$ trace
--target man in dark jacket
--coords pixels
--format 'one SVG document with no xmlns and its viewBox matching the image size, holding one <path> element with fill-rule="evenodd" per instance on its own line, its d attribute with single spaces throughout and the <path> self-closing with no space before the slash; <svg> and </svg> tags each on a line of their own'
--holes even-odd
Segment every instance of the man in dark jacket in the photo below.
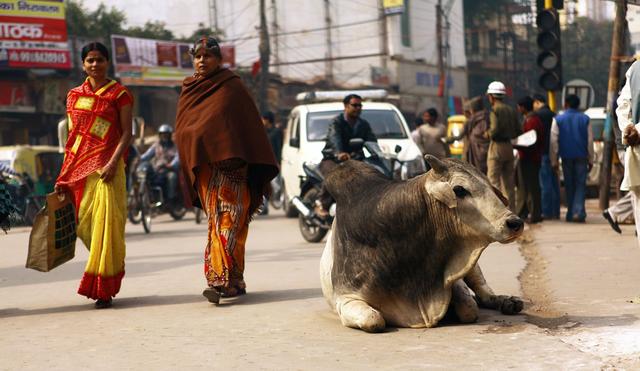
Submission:
<svg viewBox="0 0 640 371">
<path fill-rule="evenodd" d="M 550 149 L 550 136 L 553 119 L 555 114 L 546 103 L 545 96 L 536 93 L 533 97 L 534 102 L 533 106 L 536 114 L 540 119 L 544 127 L 544 144 L 539 177 L 540 177 L 541 193 L 541 205 L 542 215 L 544 219 L 559 219 L 560 215 L 560 192 L 558 179 L 552 168 L 549 155 Z"/>
<path fill-rule="evenodd" d="M 325 146 L 322 151 L 323 155 L 323 159 L 320 165 L 320 170 L 325 176 L 341 162 L 350 159 L 356 150 L 362 154 L 362 149 L 351 148 L 349 144 L 350 139 L 360 138 L 366 141 L 378 141 L 369 123 L 360 117 L 362 110 L 362 98 L 355 94 L 349 94 L 343 100 L 344 108 L 344 112 L 335 117 L 329 126 Z M 315 206 L 316 214 L 321 217 L 326 217 L 328 214 L 328 209 L 333 202 L 333 198 L 326 190 L 323 185 L 318 202 Z"/>
</svg>

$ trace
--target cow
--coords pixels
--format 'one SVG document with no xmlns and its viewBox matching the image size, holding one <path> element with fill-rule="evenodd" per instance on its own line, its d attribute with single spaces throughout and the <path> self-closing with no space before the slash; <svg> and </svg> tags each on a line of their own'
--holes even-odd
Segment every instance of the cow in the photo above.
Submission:
<svg viewBox="0 0 640 371">
<path fill-rule="evenodd" d="M 365 163 L 351 160 L 344 162 L 326 177 L 326 187 L 336 200 L 336 215 L 321 258 L 320 275 L 323 294 L 329 304 L 338 314 L 343 325 L 369 332 L 382 332 L 387 325 L 399 327 L 422 328 L 436 326 L 449 310 L 464 324 L 477 321 L 479 306 L 500 311 L 505 314 L 518 314 L 523 308 L 522 299 L 512 296 L 496 295 L 487 284 L 477 262 L 483 250 L 492 242 L 510 243 L 523 233 L 524 222 L 507 208 L 508 203 L 500 191 L 490 185 L 487 177 L 469 164 L 456 159 L 440 159 L 426 154 L 425 159 L 432 168 L 426 173 L 406 181 L 390 180 Z"/>
</svg>

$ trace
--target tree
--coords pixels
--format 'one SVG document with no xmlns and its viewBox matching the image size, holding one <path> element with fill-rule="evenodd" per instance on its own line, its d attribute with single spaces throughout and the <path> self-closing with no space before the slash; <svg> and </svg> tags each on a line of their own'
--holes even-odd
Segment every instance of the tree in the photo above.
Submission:
<svg viewBox="0 0 640 371">
<path fill-rule="evenodd" d="M 573 79 L 583 79 L 590 83 L 595 91 L 595 106 L 605 106 L 608 86 L 608 76 L 609 64 L 604 62 L 602 58 L 597 58 L 593 56 L 607 56 L 607 61 L 611 51 L 611 47 L 613 28 L 613 21 L 598 22 L 584 17 L 576 18 L 574 22 L 561 32 L 563 79 L 565 83 Z"/>
<path fill-rule="evenodd" d="M 183 37 L 179 40 L 192 43 L 196 40 L 203 36 L 210 36 L 214 37 L 219 40 L 222 40 L 224 33 L 220 30 L 205 26 L 203 22 L 198 23 L 198 27 L 191 35 L 186 37 Z"/>
<path fill-rule="evenodd" d="M 147 21 L 143 27 L 132 27 L 126 30 L 125 34 L 129 36 L 144 38 L 164 40 L 174 40 L 175 37 L 172 31 L 166 29 L 166 23 L 159 21 Z"/>
<path fill-rule="evenodd" d="M 514 0 L 484 0 L 480 1 L 476 0 L 463 0 L 464 14 L 464 23 L 466 28 L 474 28 L 496 18 L 496 13 L 508 6 L 518 2 Z"/>
</svg>

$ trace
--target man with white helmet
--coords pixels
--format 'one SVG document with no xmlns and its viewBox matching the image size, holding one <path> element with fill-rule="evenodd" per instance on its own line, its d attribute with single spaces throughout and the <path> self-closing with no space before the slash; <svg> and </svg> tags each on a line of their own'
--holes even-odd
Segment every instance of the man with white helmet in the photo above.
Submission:
<svg viewBox="0 0 640 371">
<path fill-rule="evenodd" d="M 154 171 L 153 182 L 161 186 L 166 198 L 171 202 L 175 201 L 177 195 L 178 179 L 178 172 L 180 167 L 180 163 L 178 149 L 172 139 L 173 129 L 169 124 L 162 124 L 158 130 L 159 140 L 150 147 L 141 157 L 141 161 L 150 161 Z"/>
<path fill-rule="evenodd" d="M 492 108 L 490 115 L 490 126 L 487 132 L 490 142 L 487 159 L 488 177 L 492 185 L 502 191 L 503 194 L 507 196 L 511 210 L 515 212 L 515 200 L 514 155 L 511 140 L 517 137 L 522 132 L 516 111 L 502 102 L 507 92 L 505 86 L 502 82 L 495 81 L 489 84 L 487 91 L 488 98 Z"/>
</svg>

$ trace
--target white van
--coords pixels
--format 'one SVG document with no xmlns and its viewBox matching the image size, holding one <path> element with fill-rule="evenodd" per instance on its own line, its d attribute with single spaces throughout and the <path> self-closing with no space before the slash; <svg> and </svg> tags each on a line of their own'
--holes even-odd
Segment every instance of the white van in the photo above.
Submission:
<svg viewBox="0 0 640 371">
<path fill-rule="evenodd" d="M 329 125 L 336 116 L 344 112 L 344 106 L 342 102 L 332 102 L 330 103 L 318 103 L 298 105 L 291 111 L 284 137 L 284 143 L 282 152 L 281 169 L 284 185 L 284 209 L 287 215 L 292 217 L 296 215 L 295 209 L 290 202 L 294 196 L 299 196 L 301 178 L 305 175 L 302 166 L 304 162 L 318 164 L 323 159 L 322 150 L 325 145 L 325 140 Z M 363 106 L 361 117 L 370 123 L 373 131 L 383 152 L 390 154 L 395 153 L 396 146 L 401 147 L 397 159 L 407 162 L 406 173 L 409 178 L 425 172 L 425 164 L 420 151 L 410 137 L 410 130 L 401 113 L 393 104 L 380 102 L 370 102 L 364 97 Z"/>
</svg>

